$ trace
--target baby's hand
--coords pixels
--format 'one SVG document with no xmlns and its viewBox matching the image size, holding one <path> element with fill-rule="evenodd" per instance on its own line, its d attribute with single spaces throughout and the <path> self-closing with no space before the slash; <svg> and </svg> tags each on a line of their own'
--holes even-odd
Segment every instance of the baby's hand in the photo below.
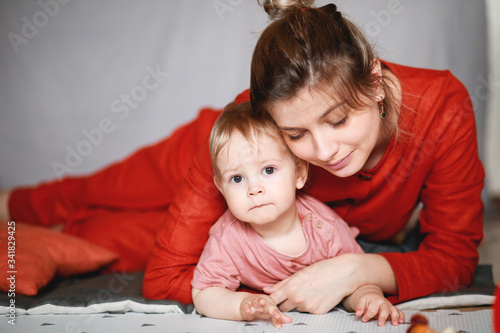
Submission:
<svg viewBox="0 0 500 333">
<path fill-rule="evenodd" d="M 364 286 L 355 291 L 350 297 L 353 297 L 352 301 L 355 306 L 355 315 L 361 318 L 364 323 L 374 318 L 378 318 L 378 326 L 385 326 L 385 322 L 390 317 L 392 325 L 395 326 L 404 323 L 405 317 L 403 312 L 389 302 L 383 295 L 381 289 L 375 286 L 367 285 L 369 286 Z"/>
<path fill-rule="evenodd" d="M 278 308 L 273 302 L 270 297 L 266 295 L 257 294 L 253 294 L 248 296 L 243 299 L 240 305 L 240 312 L 243 319 L 247 321 L 250 321 L 258 319 L 267 320 L 271 319 L 273 323 L 276 328 L 281 328 L 283 323 L 288 323 L 292 322 L 292 318 L 289 317 L 282 313 Z"/>
</svg>

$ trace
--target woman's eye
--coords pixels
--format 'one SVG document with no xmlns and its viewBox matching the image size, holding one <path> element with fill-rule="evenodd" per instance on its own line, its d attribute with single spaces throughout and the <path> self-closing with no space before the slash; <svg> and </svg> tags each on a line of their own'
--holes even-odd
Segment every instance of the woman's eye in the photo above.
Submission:
<svg viewBox="0 0 500 333">
<path fill-rule="evenodd" d="M 268 175 L 272 174 L 277 170 L 273 167 L 267 167 L 263 170 L 264 172 L 264 173 Z"/>
<path fill-rule="evenodd" d="M 344 117 L 344 118 L 339 121 L 331 123 L 331 125 L 335 128 L 340 126 L 344 124 L 345 124 L 345 123 L 347 120 L 347 116 Z"/>
<path fill-rule="evenodd" d="M 239 175 L 235 175 L 237 176 L 234 176 L 230 178 L 230 182 L 235 183 L 240 183 L 243 179 L 243 177 Z"/>
<path fill-rule="evenodd" d="M 300 134 L 294 135 L 288 135 L 289 140 L 291 141 L 295 141 L 300 139 L 303 135 L 301 132 Z"/>
</svg>

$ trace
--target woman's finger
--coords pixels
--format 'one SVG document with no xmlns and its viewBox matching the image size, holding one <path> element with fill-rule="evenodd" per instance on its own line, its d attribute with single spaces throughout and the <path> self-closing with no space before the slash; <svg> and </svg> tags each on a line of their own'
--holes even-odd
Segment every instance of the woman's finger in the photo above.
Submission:
<svg viewBox="0 0 500 333">
<path fill-rule="evenodd" d="M 280 311 L 284 312 L 288 312 L 293 310 L 296 309 L 297 305 L 289 300 L 290 299 L 287 299 L 279 305 L 279 307 Z"/>
<path fill-rule="evenodd" d="M 273 302 L 278 305 L 278 304 L 282 304 L 283 302 L 287 300 L 287 298 L 284 292 L 280 289 L 269 295 Z M 280 307 L 281 309 L 281 306 Z"/>
<path fill-rule="evenodd" d="M 264 291 L 269 294 L 269 295 L 274 303 L 274 304 L 278 305 L 282 303 L 287 300 L 287 296 L 284 291 L 287 284 L 290 280 L 290 278 L 294 276 L 292 274 L 292 276 L 285 279 L 277 283 L 273 286 L 268 288 L 264 288 Z"/>
<path fill-rule="evenodd" d="M 290 277 L 289 277 L 277 283 L 272 286 L 263 288 L 263 291 L 268 294 L 272 294 L 274 293 L 281 288 L 289 281 Z"/>
</svg>

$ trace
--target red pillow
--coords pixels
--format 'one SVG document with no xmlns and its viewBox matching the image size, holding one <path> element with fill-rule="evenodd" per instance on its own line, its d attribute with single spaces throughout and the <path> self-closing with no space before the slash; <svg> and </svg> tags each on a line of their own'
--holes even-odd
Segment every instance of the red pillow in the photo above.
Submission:
<svg viewBox="0 0 500 333">
<path fill-rule="evenodd" d="M 0 222 L 0 290 L 6 292 L 15 286 L 15 293 L 29 296 L 36 295 L 39 289 L 43 287 L 57 275 L 62 276 L 70 276 L 94 271 L 111 263 L 117 259 L 117 254 L 84 240 L 46 228 L 15 222 Z"/>
</svg>

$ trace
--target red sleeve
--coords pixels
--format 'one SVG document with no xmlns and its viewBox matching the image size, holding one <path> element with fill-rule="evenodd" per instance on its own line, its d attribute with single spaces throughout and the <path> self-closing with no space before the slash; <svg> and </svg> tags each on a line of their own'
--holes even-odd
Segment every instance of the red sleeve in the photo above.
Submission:
<svg viewBox="0 0 500 333">
<path fill-rule="evenodd" d="M 478 153 L 476 129 L 474 114 L 469 96 L 464 86 L 450 75 L 453 79 L 447 81 L 444 87 L 447 91 L 436 92 L 442 96 L 443 104 L 440 111 L 432 121 L 435 125 L 427 135 L 435 143 L 426 151 L 434 155 L 434 164 L 424 183 L 420 196 L 423 207 L 419 217 L 421 234 L 423 238 L 418 251 L 404 254 L 398 253 L 381 254 L 390 262 L 396 276 L 400 294 L 389 299 L 395 303 L 439 292 L 455 290 L 467 286 L 472 282 L 473 274 L 478 262 L 477 248 L 483 236 L 483 205 L 481 197 L 485 175 Z"/>
<path fill-rule="evenodd" d="M 224 212 L 227 208 L 223 198 L 213 182 L 213 172 L 211 167 L 208 146 L 207 144 L 195 159 L 193 166 L 180 187 L 174 201 L 170 206 L 165 220 L 162 227 L 157 235 L 156 242 L 146 268 L 143 284 L 143 295 L 148 298 L 155 299 L 172 299 L 187 303 L 192 303 L 191 290 L 191 282 L 194 270 L 208 237 L 210 228 Z"/>
<path fill-rule="evenodd" d="M 234 100 L 235 103 L 238 104 L 248 101 L 250 101 L 250 93 L 249 89 L 248 89 L 238 94 Z"/>
<path fill-rule="evenodd" d="M 184 303 L 192 303 L 191 286 L 194 270 L 198 262 L 208 238 L 210 228 L 220 218 L 227 208 L 225 201 L 213 182 L 213 172 L 210 160 L 208 141 L 195 158 L 193 165 L 186 178 L 182 183 L 169 209 L 162 227 L 157 235 L 156 242 L 146 268 L 143 284 L 143 295 L 148 298 L 155 299 L 171 299 L 180 301 Z M 240 103 L 249 100 L 249 90 L 245 90 L 236 97 L 235 103 Z"/>
</svg>

